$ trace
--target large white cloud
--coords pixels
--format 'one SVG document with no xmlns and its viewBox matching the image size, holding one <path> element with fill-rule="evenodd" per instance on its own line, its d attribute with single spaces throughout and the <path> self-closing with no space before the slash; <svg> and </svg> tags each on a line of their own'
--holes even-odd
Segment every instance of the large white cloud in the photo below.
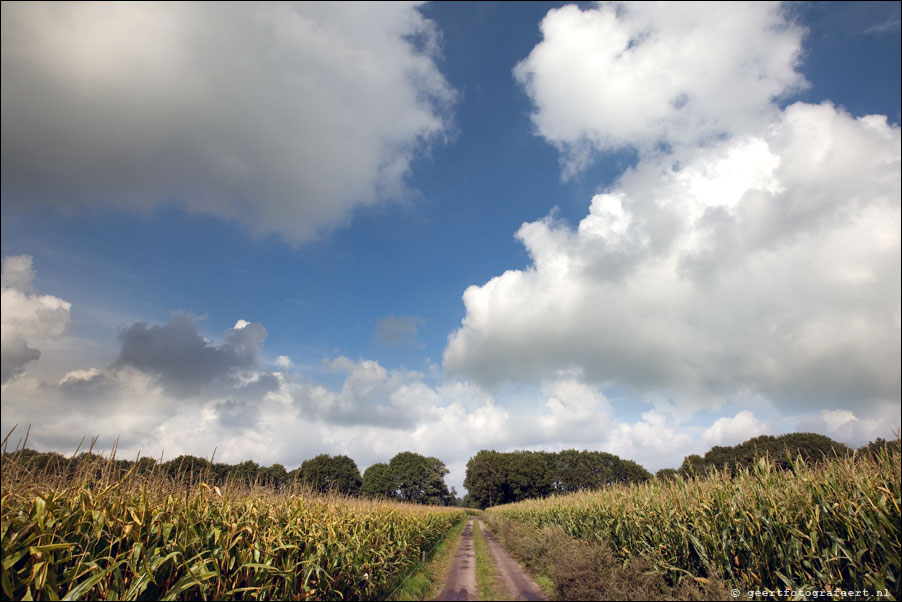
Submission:
<svg viewBox="0 0 902 602">
<path fill-rule="evenodd" d="M 776 110 L 771 101 L 806 84 L 804 78 L 794 70 L 799 59 L 803 31 L 785 18 L 780 4 L 763 2 L 722 4 L 629 2 L 606 3 L 584 10 L 572 4 L 549 11 L 541 24 L 543 39 L 513 71 L 535 105 L 532 118 L 537 133 L 562 151 L 565 175 L 572 175 L 587 165 L 595 152 L 633 146 L 645 154 L 662 144 L 674 147 L 704 143 L 720 137 L 754 130 L 769 122 Z"/>
<path fill-rule="evenodd" d="M 167 323 L 156 325 L 139 323 L 121 331 L 119 356 L 105 367 L 80 366 L 78 357 L 68 357 L 71 368 L 57 381 L 47 381 L 26 372 L 4 385 L 2 423 L 4 431 L 16 424 L 32 424 L 31 444 L 39 448 L 71 452 L 83 436 L 102 435 L 102 446 L 117 437 L 121 454 L 210 455 L 215 448 L 219 460 L 235 462 L 250 458 L 262 463 L 279 462 L 291 467 L 319 453 L 347 453 L 363 468 L 376 461 L 386 461 L 399 451 L 410 450 L 444 459 L 452 471 L 448 481 L 461 490 L 467 460 L 480 449 L 503 449 L 583 447 L 602 448 L 609 444 L 608 430 L 620 427 L 605 396 L 576 373 L 559 373 L 545 380 L 537 391 L 508 393 L 501 399 L 468 380 L 429 382 L 424 374 L 408 370 L 389 370 L 373 359 L 338 357 L 324 361 L 325 367 L 342 376 L 337 385 L 318 382 L 282 362 L 281 370 L 269 373 L 258 365 L 265 327 L 240 320 L 217 343 L 201 336 L 197 321 L 176 311 Z M 26 282 L 15 269 L 9 269 L 6 282 Z M 640 441 L 627 452 L 645 449 Z"/>
<path fill-rule="evenodd" d="M 612 426 L 605 439 L 604 449 L 622 458 L 636 461 L 653 472 L 662 468 L 677 468 L 687 454 L 703 451 L 693 436 L 682 429 L 670 418 L 663 413 L 653 409 L 642 413 L 641 418 L 633 422 L 622 422 Z"/>
<path fill-rule="evenodd" d="M 542 429 L 541 433 L 529 433 L 539 442 L 558 442 L 567 441 L 571 443 L 598 444 L 605 435 L 613 422 L 613 410 L 607 398 L 598 388 L 588 384 L 577 374 L 563 374 L 541 383 L 541 392 L 546 399 L 545 410 L 538 422 Z"/>
<path fill-rule="evenodd" d="M 575 229 L 553 217 L 523 225 L 517 234 L 533 260 L 526 270 L 512 270 L 465 292 L 466 318 L 447 344 L 443 363 L 448 372 L 487 384 L 543 378 L 560 370 L 575 370 L 602 387 L 620 386 L 651 402 L 664 398 L 681 408 L 719 405 L 730 399 L 761 398 L 829 431 L 839 418 L 810 418 L 812 410 L 832 412 L 854 406 L 871 420 L 900 397 L 900 130 L 881 116 L 854 117 L 830 104 L 795 104 L 781 109 L 778 102 L 807 84 L 798 71 L 804 33 L 777 3 L 736 3 L 712 8 L 699 4 L 603 3 L 585 10 L 572 5 L 549 11 L 542 23 L 543 39 L 513 71 L 532 101 L 535 132 L 561 151 L 565 177 L 575 175 L 599 153 L 628 147 L 638 152 L 638 163 L 593 200 L 588 214 Z M 708 431 L 705 440 L 721 440 L 744 430 L 759 431 L 766 427 L 742 413 Z"/>
<path fill-rule="evenodd" d="M 34 272 L 31 257 L 26 255 L 4 257 L 2 264 L 2 299 L 0 347 L 2 358 L 2 384 L 23 372 L 25 365 L 41 357 L 40 351 L 29 346 L 29 341 L 53 339 L 62 336 L 69 324 L 71 304 L 55 296 L 35 294 L 33 286 Z"/>
<path fill-rule="evenodd" d="M 439 32 L 412 4 L 278 3 L 217 4 L 177 3 L 78 3 L 4 3 L 2 9 L 2 184 L 4 206 L 48 202 L 64 205 L 97 203 L 141 210 L 173 201 L 191 210 L 238 220 L 260 233 L 279 232 L 292 241 L 304 240 L 347 219 L 354 207 L 405 196 L 404 178 L 415 155 L 448 131 L 447 113 L 454 94 L 434 63 Z"/>
<path fill-rule="evenodd" d="M 537 387 L 494 394 L 472 382 L 463 380 L 429 382 L 421 372 L 387 369 L 374 360 L 339 357 L 325 361 L 326 366 L 345 377 L 337 384 L 323 384 L 285 366 L 278 373 L 203 357 L 198 361 L 221 368 L 201 383 L 190 381 L 191 395 L 183 395 L 179 372 L 163 362 L 114 362 L 106 367 L 74 367 L 57 381 L 45 381 L 26 373 L 3 385 L 2 429 L 6 433 L 15 423 L 32 425 L 30 446 L 71 453 L 83 436 L 101 435 L 101 448 L 117 439 L 121 456 L 147 455 L 170 458 L 184 453 L 209 457 L 215 449 L 218 460 L 235 463 L 249 458 L 266 465 L 277 462 L 291 468 L 320 453 L 347 454 L 362 468 L 408 450 L 441 458 L 451 470 L 447 481 L 461 492 L 467 460 L 481 449 L 588 449 L 608 451 L 637 461 L 651 470 L 678 465 L 687 453 L 702 453 L 715 443 L 737 442 L 760 433 L 762 420 L 750 410 L 739 411 L 734 418 L 719 418 L 708 428 L 684 424 L 665 400 L 633 420 L 618 419 L 605 393 L 572 370 L 551 375 Z M 864 420 L 847 411 L 818 410 L 783 422 L 784 430 L 791 430 L 794 424 L 832 434 L 856 446 L 876 436 L 890 436 L 886 429 L 891 413 Z M 157 341 L 147 342 L 152 351 L 163 338 L 173 356 L 184 360 L 198 349 L 196 323 L 176 317 L 165 325 L 139 325 Z M 262 325 L 249 323 L 227 332 L 223 343 L 205 342 L 216 354 L 228 356 L 236 332 L 262 330 Z M 137 344 L 125 338 L 119 340 L 123 348 Z"/>
<path fill-rule="evenodd" d="M 754 413 L 748 410 L 742 410 L 733 417 L 723 417 L 716 420 L 703 434 L 702 439 L 709 447 L 716 445 L 728 446 L 740 444 L 752 437 L 771 432 L 770 428 L 758 420 Z"/>
<path fill-rule="evenodd" d="M 443 359 L 446 370 L 486 383 L 537 378 L 561 369 L 579 369 L 591 382 L 628 387 L 639 394 L 661 392 L 687 403 L 719 403 L 727 396 L 751 391 L 782 403 L 816 408 L 899 398 L 900 387 L 900 129 L 878 116 L 855 118 L 830 105 L 798 104 L 790 106 L 763 134 L 735 137 L 696 152 L 691 160 L 675 166 L 670 156 L 642 162 L 622 177 L 615 187 L 593 199 L 589 213 L 575 229 L 551 217 L 522 225 L 517 235 L 532 257 L 530 268 L 510 271 L 464 293 L 467 315 L 447 345 Z"/>
</svg>

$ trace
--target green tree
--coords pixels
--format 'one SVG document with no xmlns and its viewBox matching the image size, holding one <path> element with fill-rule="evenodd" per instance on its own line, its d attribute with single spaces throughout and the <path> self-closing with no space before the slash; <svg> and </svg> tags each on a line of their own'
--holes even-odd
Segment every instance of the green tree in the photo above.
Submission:
<svg viewBox="0 0 902 602">
<path fill-rule="evenodd" d="M 790 469 L 793 461 L 800 458 L 807 463 L 815 463 L 827 458 L 838 456 L 843 457 L 850 455 L 853 451 L 846 446 L 823 435 L 814 433 L 789 433 L 780 436 L 760 435 L 735 446 L 714 446 L 703 457 L 695 454 L 686 457 L 679 471 L 685 475 L 702 475 L 715 468 L 721 469 L 725 468 L 735 474 L 742 468 L 752 466 L 759 458 L 767 455 L 777 468 Z"/>
<path fill-rule="evenodd" d="M 251 485 L 257 482 L 261 468 L 255 461 L 247 460 L 234 466 L 230 466 L 226 475 L 226 479 L 247 485 Z"/>
<path fill-rule="evenodd" d="M 641 483 L 652 479 L 652 474 L 639 464 L 631 460 L 620 460 L 619 470 L 616 475 L 620 483 Z"/>
<path fill-rule="evenodd" d="M 567 493 L 587 489 L 595 489 L 618 483 L 641 482 L 651 479 L 652 475 L 638 464 L 605 452 L 566 450 L 558 453 L 523 451 L 508 453 L 482 450 L 468 461 L 464 484 L 468 490 L 467 502 L 481 508 L 533 498 L 542 498 L 554 492 Z"/>
<path fill-rule="evenodd" d="M 874 458 L 878 458 L 882 454 L 899 454 L 902 450 L 902 441 L 897 437 L 895 440 L 889 441 L 879 438 L 857 449 L 856 453 L 859 457 L 866 456 Z"/>
<path fill-rule="evenodd" d="M 181 455 L 163 464 L 162 467 L 167 475 L 174 480 L 185 483 L 198 483 L 210 478 L 210 473 L 212 465 L 209 461 L 204 458 L 188 455 Z"/>
<path fill-rule="evenodd" d="M 288 474 L 283 465 L 276 463 L 267 468 L 261 468 L 258 473 L 259 483 L 277 489 L 283 489 L 289 482 Z"/>
<path fill-rule="evenodd" d="M 214 475 L 214 480 L 219 484 L 224 484 L 229 478 L 234 466 L 226 463 L 213 463 L 211 470 Z"/>
<path fill-rule="evenodd" d="M 599 486 L 595 473 L 588 461 L 586 452 L 580 452 L 574 449 L 559 452 L 546 454 L 550 470 L 552 471 L 552 485 L 555 491 L 561 493 L 569 493 Z"/>
<path fill-rule="evenodd" d="M 483 509 L 502 503 L 505 495 L 504 490 L 506 478 L 506 465 L 504 454 L 490 450 L 482 450 L 468 460 L 464 484 L 468 491 L 466 499 L 469 505 Z"/>
<path fill-rule="evenodd" d="M 151 473 L 155 468 L 157 463 L 155 459 L 150 457 L 142 457 L 137 460 L 137 465 L 135 470 L 135 474 L 141 474 L 145 475 Z"/>
<path fill-rule="evenodd" d="M 705 462 L 701 455 L 695 454 L 691 454 L 685 458 L 679 469 L 679 473 L 685 476 L 695 476 L 704 474 L 705 470 Z"/>
<path fill-rule="evenodd" d="M 365 496 L 373 498 L 377 497 L 388 498 L 393 498 L 397 497 L 398 484 L 394 478 L 391 470 L 388 464 L 384 463 L 376 463 L 367 468 L 363 474 L 361 492 Z"/>
<path fill-rule="evenodd" d="M 443 476 L 449 472 L 444 463 L 437 458 L 424 456 L 411 452 L 400 452 L 390 460 L 389 465 L 392 477 L 397 484 L 398 499 L 422 504 L 439 505 L 448 505 L 453 501 Z"/>
<path fill-rule="evenodd" d="M 676 469 L 670 468 L 665 468 L 658 470 L 655 474 L 655 478 L 659 480 L 666 481 L 672 480 L 676 479 L 679 473 Z"/>
<path fill-rule="evenodd" d="M 357 465 L 350 457 L 342 455 L 336 456 L 330 456 L 326 454 L 322 454 L 305 461 L 300 466 L 298 476 L 300 481 L 321 492 L 331 492 L 352 495 L 358 495 L 363 482 Z"/>
<path fill-rule="evenodd" d="M 504 463 L 505 473 L 502 504 L 532 498 L 546 497 L 552 490 L 552 474 L 548 467 L 548 463 L 543 452 L 518 451 L 505 455 Z"/>
</svg>

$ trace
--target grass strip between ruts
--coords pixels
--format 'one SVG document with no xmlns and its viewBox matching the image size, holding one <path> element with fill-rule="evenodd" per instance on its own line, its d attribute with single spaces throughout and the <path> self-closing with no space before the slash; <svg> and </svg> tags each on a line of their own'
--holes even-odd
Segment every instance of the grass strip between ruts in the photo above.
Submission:
<svg viewBox="0 0 902 602">
<path fill-rule="evenodd" d="M 475 564 L 478 596 L 479 600 L 493 601 L 508 600 L 509 596 L 501 582 L 501 577 L 484 537 L 480 523 L 477 519 L 473 529 L 474 536 Z"/>
</svg>

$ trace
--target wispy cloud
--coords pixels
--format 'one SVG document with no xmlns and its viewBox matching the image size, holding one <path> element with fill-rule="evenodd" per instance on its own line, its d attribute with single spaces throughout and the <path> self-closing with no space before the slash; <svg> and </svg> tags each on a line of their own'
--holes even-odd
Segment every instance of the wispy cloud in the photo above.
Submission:
<svg viewBox="0 0 902 602">
<path fill-rule="evenodd" d="M 879 23 L 874 24 L 864 29 L 863 34 L 884 34 L 898 32 L 902 29 L 902 19 L 898 16 Z"/>
</svg>

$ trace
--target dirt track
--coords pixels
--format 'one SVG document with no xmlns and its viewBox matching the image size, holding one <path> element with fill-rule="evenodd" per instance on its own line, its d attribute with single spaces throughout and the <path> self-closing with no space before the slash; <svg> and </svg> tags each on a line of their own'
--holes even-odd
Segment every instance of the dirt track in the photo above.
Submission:
<svg viewBox="0 0 902 602">
<path fill-rule="evenodd" d="M 504 585 L 509 595 L 509 600 L 522 600 L 533 601 L 546 599 L 540 587 L 524 570 L 519 563 L 512 558 L 503 548 L 495 535 L 484 527 L 483 523 L 479 520 L 479 527 L 487 542 L 496 567 L 501 577 L 501 581 Z"/>
<path fill-rule="evenodd" d="M 453 601 L 478 600 L 475 567 L 475 551 L 473 541 L 473 519 L 470 519 L 462 534 L 446 584 L 436 599 Z M 500 576 L 500 583 L 506 588 L 509 600 L 546 600 L 542 591 L 532 578 L 527 575 L 520 565 L 507 554 L 494 534 L 484 527 L 481 521 L 477 521 L 478 526 L 485 538 L 495 566 Z"/>
<path fill-rule="evenodd" d="M 475 551 L 473 541 L 473 520 L 471 517 L 463 530 L 445 586 L 435 600 L 452 601 L 478 600 L 475 567 Z"/>
</svg>

